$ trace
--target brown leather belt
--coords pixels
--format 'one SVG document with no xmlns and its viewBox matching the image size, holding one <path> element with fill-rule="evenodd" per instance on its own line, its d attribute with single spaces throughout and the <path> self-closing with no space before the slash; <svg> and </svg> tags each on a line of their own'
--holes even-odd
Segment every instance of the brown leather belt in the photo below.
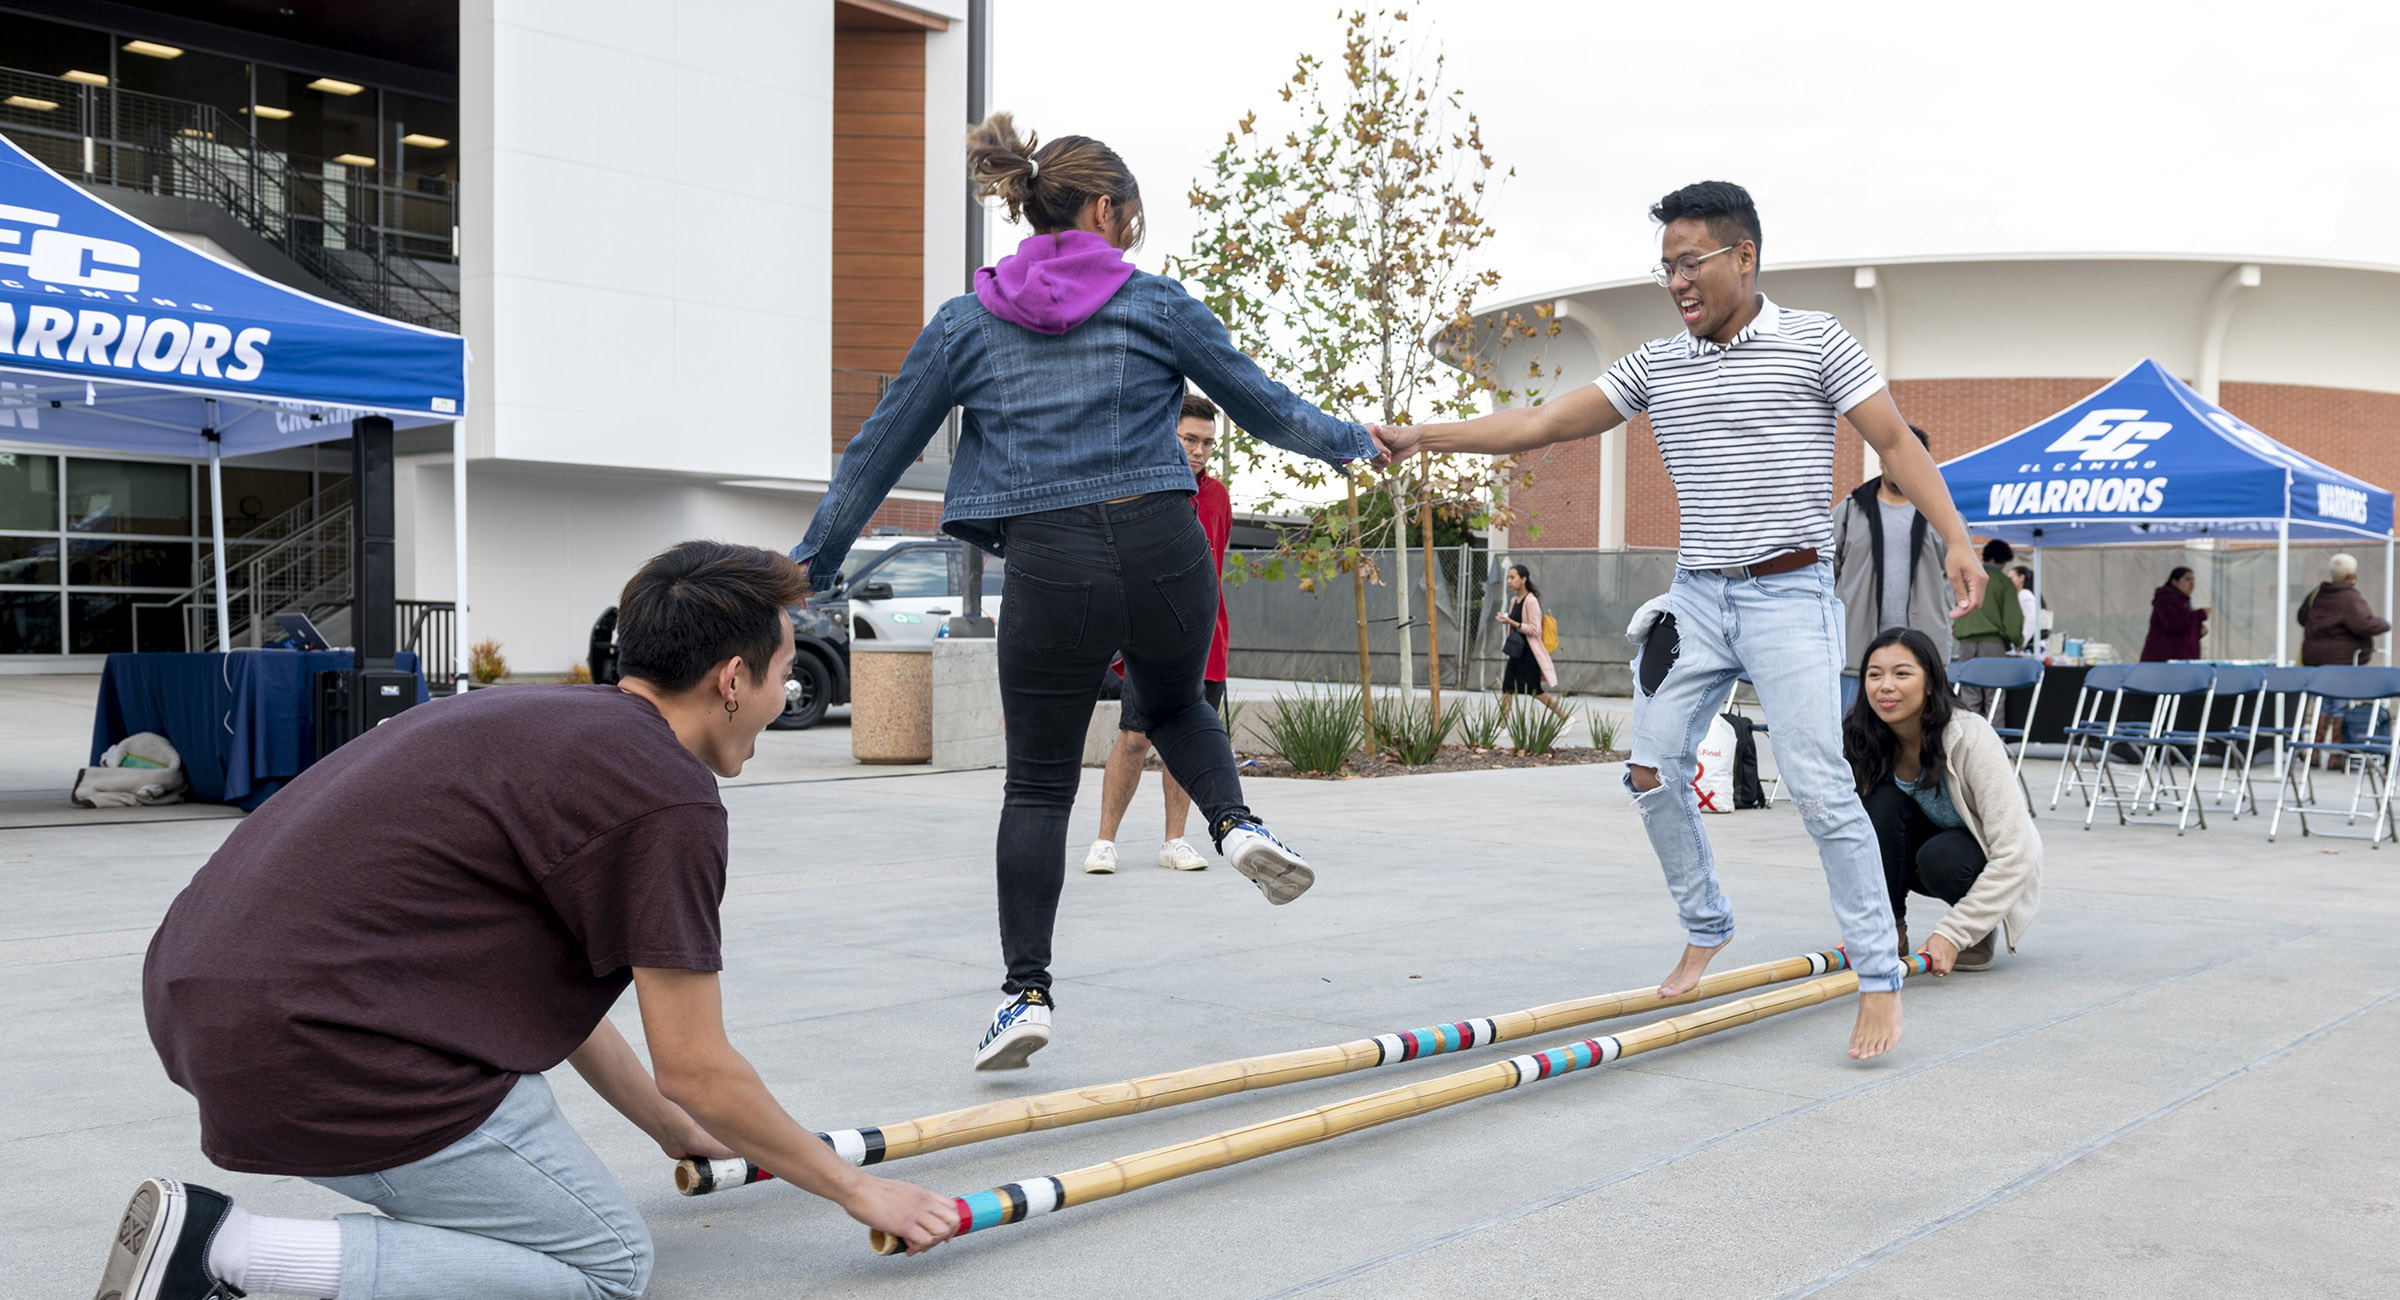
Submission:
<svg viewBox="0 0 2400 1300">
<path fill-rule="evenodd" d="M 1749 565 L 1721 567 L 1708 570 L 1730 579 L 1765 577 L 1792 571 L 1817 563 L 1820 554 L 1813 548 L 1804 548 L 1770 557 Z"/>
</svg>

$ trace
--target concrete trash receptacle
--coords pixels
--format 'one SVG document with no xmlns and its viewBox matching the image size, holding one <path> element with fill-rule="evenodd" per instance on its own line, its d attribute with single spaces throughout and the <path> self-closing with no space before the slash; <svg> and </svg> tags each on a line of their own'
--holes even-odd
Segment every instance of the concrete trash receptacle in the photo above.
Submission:
<svg viewBox="0 0 2400 1300">
<path fill-rule="evenodd" d="M 857 761 L 870 764 L 924 764 L 932 759 L 932 644 L 886 640 L 858 640 L 851 644 L 852 753 Z"/>
</svg>

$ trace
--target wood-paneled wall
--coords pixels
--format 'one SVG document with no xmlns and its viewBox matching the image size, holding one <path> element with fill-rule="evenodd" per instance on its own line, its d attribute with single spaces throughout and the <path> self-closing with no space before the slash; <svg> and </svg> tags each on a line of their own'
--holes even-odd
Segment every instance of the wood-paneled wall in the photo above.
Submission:
<svg viewBox="0 0 2400 1300">
<path fill-rule="evenodd" d="M 832 262 L 832 366 L 895 375 L 923 322 L 925 34 L 920 30 L 892 30 L 839 25 L 835 31 Z M 837 452 L 857 430 L 837 427 L 833 432 Z"/>
</svg>

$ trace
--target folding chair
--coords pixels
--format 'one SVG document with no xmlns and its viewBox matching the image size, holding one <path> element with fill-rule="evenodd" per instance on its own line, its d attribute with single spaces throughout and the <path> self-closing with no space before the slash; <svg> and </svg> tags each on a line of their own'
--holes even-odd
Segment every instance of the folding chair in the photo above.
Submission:
<svg viewBox="0 0 2400 1300">
<path fill-rule="evenodd" d="M 2314 738 L 2299 734 L 2300 714 L 2305 712 L 2305 693 L 2315 669 L 2298 667 L 2273 667 L 2264 670 L 2265 678 L 2257 711 L 2253 713 L 2251 746 L 2253 750 L 2263 737 L 2272 745 L 2272 778 L 2280 785 L 2286 777 L 2286 765 L 2291 759 L 2289 747 L 2294 740 Z M 2303 772 L 2303 789 L 2307 797 L 2313 798 L 2313 778 Z M 2264 723 L 2264 709 L 2271 699 L 2274 707 L 2274 717 L 2272 723 Z M 2250 801 L 2255 812 L 2257 805 L 2254 792 Z"/>
<path fill-rule="evenodd" d="M 2115 808 L 2120 824 L 2169 824 L 2157 817 L 2128 816 L 2126 808 L 2159 813 L 2171 802 L 2179 809 L 2173 824 L 2180 836 L 2196 814 L 2200 828 L 2206 829 L 2205 810 L 2199 806 L 2197 760 L 2204 743 L 2205 724 L 2214 702 L 2215 669 L 2205 664 L 2144 663 L 2128 666 L 2110 716 L 2111 741 L 2102 745 L 2095 789 L 2087 812 L 2087 830 L 2103 802 Z M 2119 790 L 2112 757 L 2118 745 L 2131 746 L 2139 758 L 2132 793 Z M 2150 704 L 2147 724 L 2128 725 L 2122 715 L 2127 698 Z M 2199 712 L 2191 728 L 2179 727 L 2185 706 L 2196 702 Z M 2181 781 L 2176 778 L 2178 764 L 2184 769 Z"/>
<path fill-rule="evenodd" d="M 2246 804 L 2253 814 L 2258 810 L 2249 784 L 2259 729 L 2258 722 L 2268 700 L 2266 670 L 2254 667 L 2219 667 L 2215 674 L 2215 692 L 2217 699 L 2231 699 L 2232 706 L 2224 728 L 2212 730 L 2205 719 L 2200 723 L 2204 744 L 2213 743 L 2222 747 L 2219 779 L 2211 796 L 2216 805 L 2224 808 L 2229 794 L 2232 799 L 2231 816 L 2238 820 Z M 2249 718 L 2245 724 L 2243 706 L 2245 699 L 2249 705 Z M 2239 781 L 2234 777 L 2238 765 Z"/>
<path fill-rule="evenodd" d="M 2400 839 L 2393 827 L 2394 775 L 2400 768 L 2400 727 L 2394 727 L 2391 703 L 2400 696 L 2400 667 L 2324 667 L 2312 671 L 2278 790 L 2278 805 L 2267 838 L 2274 840 L 2287 806 L 2298 818 L 2302 836 L 2366 839 L 2375 847 L 2386 838 Z M 2350 809 L 2341 813 L 2319 806 L 2302 785 L 2308 757 L 2318 753 L 2340 757 L 2357 769 Z M 2371 703 L 2369 737 L 2330 742 L 2312 739 L 2327 702 Z M 2373 821 L 2369 833 L 2311 830 L 2308 819 L 2313 811 L 2320 818 L 2339 815 L 2351 826 L 2362 814 L 2360 798 L 2367 798 Z"/>
<path fill-rule="evenodd" d="M 2029 814 L 2033 813 L 2033 801 L 2021 771 L 2034 712 L 2038 708 L 2046 666 L 2038 659 L 2030 657 L 1992 657 L 1961 660 L 1948 666 L 1951 683 L 1985 690 L 1985 716 L 2004 743 L 2013 741 L 2015 750 L 2012 769 L 2025 796 Z M 2022 728 L 2004 727 L 2006 693 L 2032 687 L 2025 715 L 2027 725 Z"/>
<path fill-rule="evenodd" d="M 2089 803 L 2096 782 L 2089 768 L 2097 753 L 2113 736 L 2112 701 L 2121 691 L 2127 665 L 2102 665 L 2089 669 L 2081 686 L 2065 732 L 2067 745 L 2049 809 L 2055 810 L 2067 789 L 2073 788 Z"/>
</svg>

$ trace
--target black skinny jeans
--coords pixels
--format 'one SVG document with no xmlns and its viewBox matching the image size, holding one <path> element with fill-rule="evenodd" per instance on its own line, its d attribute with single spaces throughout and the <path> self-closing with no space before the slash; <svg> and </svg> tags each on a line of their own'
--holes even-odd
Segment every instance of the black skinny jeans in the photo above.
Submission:
<svg viewBox="0 0 2400 1300">
<path fill-rule="evenodd" d="M 1932 821 L 1913 797 L 1888 780 L 1862 800 L 1877 837 L 1895 921 L 1905 927 L 1907 899 L 1911 891 L 1955 904 L 1970 890 L 1987 863 L 1985 851 L 1965 828 L 1945 828 Z"/>
<path fill-rule="evenodd" d="M 1064 876 L 1070 812 L 1080 784 L 1085 740 L 1104 670 L 1119 652 L 1152 726 L 1149 736 L 1163 763 L 1199 807 L 1218 842 L 1233 819 L 1249 819 L 1222 719 L 1204 698 L 1202 679 L 1217 614 L 1217 583 L 1211 548 L 1186 493 L 1161 492 L 1118 503 L 1095 503 L 1003 520 L 1007 564 L 998 637 L 999 681 L 1006 726 L 1007 775 L 996 849 L 999 916 L 1008 993 L 1049 986 L 1052 934 Z"/>
</svg>

